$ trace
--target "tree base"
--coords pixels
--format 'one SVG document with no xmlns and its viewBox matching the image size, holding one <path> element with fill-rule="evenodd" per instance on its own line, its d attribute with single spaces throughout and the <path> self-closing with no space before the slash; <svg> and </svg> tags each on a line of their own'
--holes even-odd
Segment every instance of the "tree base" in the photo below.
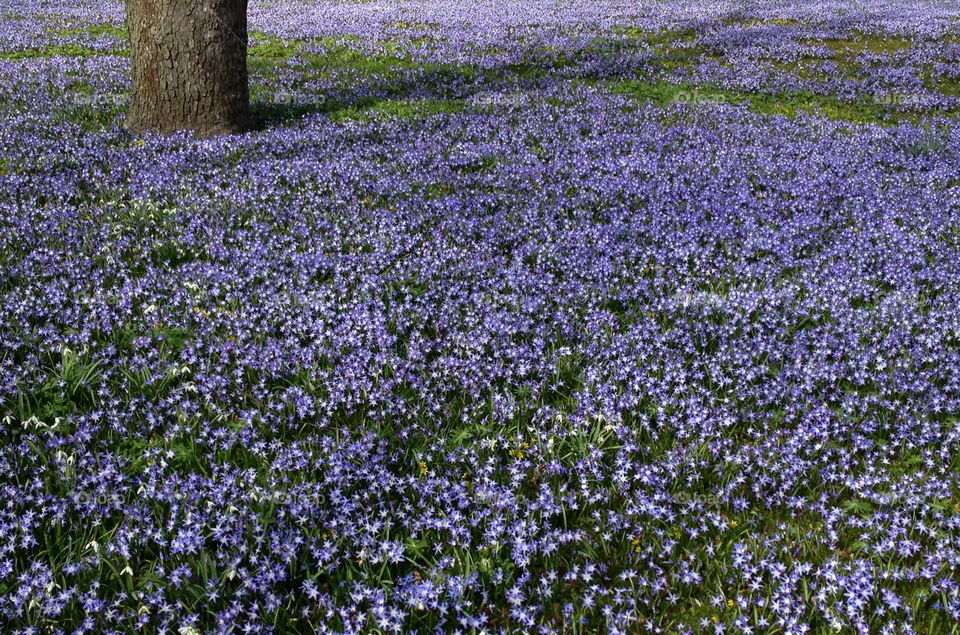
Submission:
<svg viewBox="0 0 960 635">
<path fill-rule="evenodd" d="M 201 137 L 240 133 L 251 129 L 247 67 L 247 0 L 127 0 L 126 6 L 132 56 L 134 92 L 125 127 L 132 132 L 155 132 L 166 134 L 189 129 Z"/>
</svg>

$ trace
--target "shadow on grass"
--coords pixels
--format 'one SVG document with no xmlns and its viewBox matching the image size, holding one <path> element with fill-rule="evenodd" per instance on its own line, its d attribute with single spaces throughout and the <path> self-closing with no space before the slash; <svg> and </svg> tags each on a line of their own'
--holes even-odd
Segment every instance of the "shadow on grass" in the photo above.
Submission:
<svg viewBox="0 0 960 635">
<path fill-rule="evenodd" d="M 762 114 L 793 117 L 807 113 L 859 124 L 889 125 L 956 113 L 912 107 L 902 95 L 889 95 L 886 104 L 875 95 L 849 100 L 812 92 L 780 93 L 723 89 L 669 79 L 675 70 L 693 68 L 705 59 L 722 60 L 729 52 L 725 40 L 709 33 L 709 24 L 693 29 L 650 32 L 635 28 L 615 29 L 616 36 L 594 38 L 589 45 L 564 49 L 534 45 L 510 51 L 491 52 L 491 65 L 426 61 L 395 42 L 367 43 L 349 38 L 322 38 L 306 41 L 288 40 L 253 32 L 249 61 L 253 90 L 252 110 L 257 130 L 291 126 L 307 117 L 325 115 L 337 121 L 395 118 L 407 119 L 518 103 L 511 95 L 544 89 L 565 82 L 578 81 L 654 105 L 686 104 L 691 107 L 737 105 Z M 864 51 L 894 54 L 905 49 L 905 42 L 879 42 L 876 36 L 825 39 L 819 53 L 850 65 Z M 98 104 L 74 104 L 63 116 L 89 129 L 101 129 L 112 124 L 123 110 Z M 797 43 L 808 44 L 809 27 L 790 23 L 751 25 L 761 42 L 769 29 L 787 30 Z M 16 53 L 28 57 L 110 54 L 91 50 L 56 47 L 48 50 Z M 117 32 L 91 30 L 91 34 L 117 36 Z"/>
<path fill-rule="evenodd" d="M 272 42 L 251 48 L 250 68 L 254 86 L 252 108 L 261 128 L 284 125 L 312 115 L 324 114 L 336 120 L 363 119 L 382 117 L 411 118 L 444 112 L 458 112 L 476 106 L 507 105 L 511 101 L 502 94 L 539 90 L 574 78 L 595 81 L 615 75 L 613 66 L 607 74 L 599 62 L 611 55 L 610 47 L 602 42 L 577 56 L 561 50 L 547 51 L 533 48 L 508 61 L 486 67 L 474 64 L 458 64 L 421 61 L 387 48 L 379 51 L 360 53 L 344 43 L 322 44 L 316 48 L 297 52 L 290 47 Z M 281 89 L 270 89 L 281 72 L 296 77 L 293 86 Z M 316 88 L 317 83 L 333 86 L 325 90 Z"/>
</svg>

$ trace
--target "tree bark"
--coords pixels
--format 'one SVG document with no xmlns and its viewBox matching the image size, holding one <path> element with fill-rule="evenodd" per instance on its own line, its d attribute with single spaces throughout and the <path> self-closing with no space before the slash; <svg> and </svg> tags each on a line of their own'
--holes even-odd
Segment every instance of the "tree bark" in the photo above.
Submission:
<svg viewBox="0 0 960 635">
<path fill-rule="evenodd" d="M 247 0 L 126 0 L 126 13 L 132 56 L 133 95 L 125 127 L 135 132 L 153 131 L 167 134 L 180 130 L 191 130 L 203 137 L 241 132 L 250 128 L 249 93 L 247 71 Z"/>
</svg>

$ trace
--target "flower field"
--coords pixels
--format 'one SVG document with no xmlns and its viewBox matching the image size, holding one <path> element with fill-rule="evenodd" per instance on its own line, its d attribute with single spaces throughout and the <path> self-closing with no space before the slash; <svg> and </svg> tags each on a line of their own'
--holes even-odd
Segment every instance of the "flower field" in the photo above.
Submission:
<svg viewBox="0 0 960 635">
<path fill-rule="evenodd" d="M 0 630 L 12 633 L 830 633 L 959 633 L 960 622 L 960 2 L 924 0 L 579 0 L 250 0 L 250 72 L 259 131 L 223 138 L 132 136 L 121 127 L 131 88 L 121 3 L 110 0 L 0 0 Z"/>
</svg>

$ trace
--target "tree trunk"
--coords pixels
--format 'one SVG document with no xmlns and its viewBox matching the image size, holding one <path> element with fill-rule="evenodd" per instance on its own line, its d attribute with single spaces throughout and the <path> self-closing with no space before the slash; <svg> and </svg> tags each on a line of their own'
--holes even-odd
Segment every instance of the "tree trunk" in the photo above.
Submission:
<svg viewBox="0 0 960 635">
<path fill-rule="evenodd" d="M 201 136 L 239 133 L 250 127 L 249 95 L 247 71 L 247 0 L 126 0 L 126 12 L 131 48 L 134 92 L 125 127 L 135 132 L 152 131 L 168 134 L 178 130 L 192 130 Z"/>
</svg>

